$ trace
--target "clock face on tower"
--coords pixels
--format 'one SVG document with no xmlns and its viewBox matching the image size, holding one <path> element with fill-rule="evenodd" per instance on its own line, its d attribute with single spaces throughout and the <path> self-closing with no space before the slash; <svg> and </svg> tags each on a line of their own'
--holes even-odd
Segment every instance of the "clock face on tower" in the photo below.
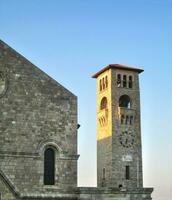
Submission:
<svg viewBox="0 0 172 200">
<path fill-rule="evenodd" d="M 6 89 L 6 81 L 5 74 L 4 73 L 0 71 L 0 96 L 1 98 L 4 94 Z"/>
<path fill-rule="evenodd" d="M 122 146 L 126 148 L 129 148 L 133 146 L 135 142 L 135 138 L 133 132 L 129 131 L 124 131 L 120 134 L 119 139 L 119 141 Z"/>
</svg>

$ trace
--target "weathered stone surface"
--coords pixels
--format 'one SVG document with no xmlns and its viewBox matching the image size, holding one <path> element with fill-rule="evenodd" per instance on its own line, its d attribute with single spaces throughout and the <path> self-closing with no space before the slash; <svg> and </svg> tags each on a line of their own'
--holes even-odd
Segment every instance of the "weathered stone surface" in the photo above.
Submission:
<svg viewBox="0 0 172 200">
<path fill-rule="evenodd" d="M 98 186 L 119 187 L 120 185 L 124 187 L 131 188 L 143 187 L 142 174 L 142 162 L 141 143 L 140 120 L 140 100 L 139 79 L 137 71 L 130 70 L 130 68 L 115 68 L 115 66 L 106 70 L 105 70 L 97 76 L 97 134 L 97 168 Z M 123 95 L 127 95 L 131 101 L 131 108 L 123 107 L 119 107 L 119 100 Z M 121 125 L 121 116 L 124 116 L 124 119 L 128 118 L 132 116 L 132 123 L 124 121 Z M 101 109 L 101 103 L 105 97 L 107 102 L 106 108 Z M 126 166 L 129 166 L 130 170 L 129 175 L 130 177 L 127 181 L 126 177 Z M 132 88 L 128 88 L 128 77 L 132 76 Z M 122 87 L 123 82 L 122 77 L 127 76 L 126 87 Z M 117 83 L 117 78 L 119 74 L 121 78 L 121 84 L 120 87 Z M 104 84 L 108 86 L 103 88 L 100 84 Z M 103 177 L 103 170 L 106 172 L 105 177 Z M 127 132 L 126 137 L 122 135 L 125 132 Z M 101 122 L 102 118 L 104 123 Z"/>
<path fill-rule="evenodd" d="M 52 146 L 56 152 L 55 188 L 60 188 L 77 187 L 77 121 L 77 97 L 70 92 L 54 80 L 40 70 L 23 57 L 17 53 L 0 40 L 1 57 L 0 55 L 0 69 L 6 76 L 6 84 L 7 89 L 4 95 L 0 97 L 0 105 L 1 109 L 0 120 L 0 168 L 12 183 L 17 187 L 19 191 L 26 192 L 31 192 L 40 191 L 47 192 L 47 188 L 43 184 L 44 158 L 44 151 L 47 146 Z"/>
<path fill-rule="evenodd" d="M 0 200 L 44 200 L 58 199 L 69 200 L 151 200 L 151 188 L 142 188 L 141 150 L 140 129 L 139 92 L 138 87 L 130 94 L 136 100 L 132 107 L 135 109 L 136 123 L 135 130 L 138 135 L 137 140 L 137 146 L 131 151 L 126 152 L 121 149 L 115 138 L 118 137 L 118 132 L 122 130 L 118 123 L 118 119 L 116 115 L 116 103 L 118 98 L 123 92 L 119 90 L 116 93 L 108 92 L 111 108 L 111 116 L 108 121 L 104 121 L 107 125 L 106 131 L 102 133 L 103 137 L 108 135 L 105 140 L 98 142 L 98 184 L 101 185 L 101 181 L 102 166 L 106 163 L 106 169 L 107 175 L 105 185 L 113 187 L 83 188 L 77 187 L 77 161 L 78 157 L 77 152 L 77 97 L 31 63 L 26 59 L 0 40 L 0 106 L 1 110 L 0 115 Z M 134 161 L 139 155 L 139 187 L 136 187 L 136 180 L 130 184 L 123 184 L 127 187 L 118 188 L 118 184 L 123 180 L 121 163 Z M 51 146 L 55 154 L 55 185 L 44 185 L 43 176 L 44 178 L 44 151 Z M 136 165 L 131 165 L 133 171 L 132 176 L 135 177 Z M 138 85 L 137 74 L 134 79 L 137 87 Z M 111 73 L 112 80 L 115 80 L 115 74 Z M 132 157 L 127 155 L 132 153 Z M 98 107 L 100 102 L 98 98 Z"/>
</svg>

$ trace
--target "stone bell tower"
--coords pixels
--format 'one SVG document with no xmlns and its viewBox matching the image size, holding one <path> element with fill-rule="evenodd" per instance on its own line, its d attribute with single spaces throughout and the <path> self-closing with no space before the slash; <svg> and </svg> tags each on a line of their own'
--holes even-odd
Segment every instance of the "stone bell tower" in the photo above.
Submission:
<svg viewBox="0 0 172 200">
<path fill-rule="evenodd" d="M 141 69 L 129 67 L 117 64 L 111 64 L 92 76 L 97 79 L 97 152 L 97 181 L 99 187 L 113 187 L 136 188 L 143 188 L 142 171 L 142 154 L 141 141 L 140 118 L 140 101 L 139 78 L 139 73 L 144 71 Z"/>
</svg>

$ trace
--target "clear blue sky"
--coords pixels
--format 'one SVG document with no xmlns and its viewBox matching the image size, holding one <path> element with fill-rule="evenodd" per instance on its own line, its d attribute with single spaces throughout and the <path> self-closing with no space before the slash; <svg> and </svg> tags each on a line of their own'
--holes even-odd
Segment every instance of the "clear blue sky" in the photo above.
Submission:
<svg viewBox="0 0 172 200">
<path fill-rule="evenodd" d="M 0 38 L 11 46 L 43 70 L 78 96 L 78 105 L 79 113 L 78 120 L 81 125 L 79 132 L 78 142 L 80 158 L 79 161 L 79 185 L 95 185 L 96 181 L 96 167 L 95 116 L 95 80 L 90 77 L 93 74 L 109 63 L 117 63 L 144 68 L 145 72 L 140 77 L 142 116 L 143 165 L 144 175 L 144 186 L 152 186 L 156 189 L 153 194 L 154 200 L 168 200 L 172 199 L 172 129 L 170 125 L 172 122 L 172 85 L 171 81 L 172 67 L 172 0 L 82 0 L 0 0 Z"/>
</svg>

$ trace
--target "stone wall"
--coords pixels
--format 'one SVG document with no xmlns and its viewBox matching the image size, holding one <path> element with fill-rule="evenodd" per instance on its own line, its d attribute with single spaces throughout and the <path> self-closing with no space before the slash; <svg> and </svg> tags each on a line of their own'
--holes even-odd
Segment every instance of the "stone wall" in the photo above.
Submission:
<svg viewBox="0 0 172 200">
<path fill-rule="evenodd" d="M 79 192 L 80 192 L 79 196 L 79 200 L 151 200 L 151 194 L 153 189 L 152 188 L 128 189 L 124 189 L 120 190 L 117 188 L 109 188 L 103 187 L 105 188 L 79 188 Z"/>
<path fill-rule="evenodd" d="M 77 187 L 77 161 L 78 157 L 77 152 L 77 97 L 70 92 L 35 66 L 0 40 L 0 72 L 5 73 L 6 85 L 6 91 L 0 98 L 0 106 L 1 110 L 0 121 L 0 168 L 17 188 L 21 191 L 27 192 L 42 191 L 47 190 L 43 183 L 44 159 L 44 151 L 46 148 L 51 146 L 55 151 L 56 168 L 55 179 L 55 188 Z"/>
<path fill-rule="evenodd" d="M 151 195 L 153 188 L 135 189 L 120 190 L 116 188 L 105 188 L 107 187 L 101 188 L 96 188 L 90 187 L 86 188 L 86 187 L 71 189 L 73 190 L 59 190 L 54 193 L 54 192 L 44 194 L 37 192 L 33 193 L 35 194 L 27 193 L 19 194 L 21 193 L 15 193 L 12 191 L 10 191 L 8 187 L 4 183 L 0 182 L 0 189 L 4 189 L 1 195 L 2 200 L 23 200 L 21 199 L 30 200 L 54 200 L 104 200 L 152 200 Z"/>
<path fill-rule="evenodd" d="M 112 125 L 113 139 L 113 179 L 113 187 L 117 187 L 120 185 L 131 188 L 143 187 L 142 172 L 142 160 L 141 141 L 140 118 L 140 98 L 139 79 L 139 75 L 137 72 L 122 70 L 112 70 L 112 116 L 113 121 Z M 117 75 L 119 74 L 128 76 L 132 75 L 133 79 L 133 87 L 131 88 L 125 87 L 127 88 L 119 87 L 117 85 Z M 122 95 L 128 95 L 131 101 L 131 108 L 125 108 L 119 107 L 119 100 Z M 125 138 L 122 145 L 120 139 L 122 133 L 127 131 L 134 140 L 134 142 L 128 146 L 124 144 L 129 138 Z M 121 125 L 121 115 L 128 116 L 133 116 L 133 122 L 131 125 L 130 123 L 126 124 L 125 122 Z M 126 166 L 130 166 L 130 176 L 129 180 L 126 180 Z"/>
<path fill-rule="evenodd" d="M 112 149 L 112 111 L 111 107 L 112 103 L 111 99 L 111 70 L 108 70 L 98 76 L 96 81 L 97 81 L 96 101 L 97 119 L 97 125 L 96 129 L 97 135 L 97 183 L 98 187 L 102 187 L 103 186 L 105 187 L 111 185 L 112 175 L 112 156 L 113 158 Z M 101 109 L 101 102 L 103 98 L 107 98 L 107 106 L 105 109 Z M 105 87 L 100 90 L 100 81 L 102 82 L 104 78 L 104 82 L 107 77 L 107 87 Z M 103 170 L 105 170 L 105 174 L 103 176 Z"/>
<path fill-rule="evenodd" d="M 118 187 L 121 185 L 125 187 L 134 188 L 139 187 L 143 187 L 142 178 L 142 161 L 141 142 L 140 119 L 140 100 L 139 79 L 138 72 L 130 70 L 126 70 L 111 68 L 104 71 L 96 77 L 97 79 L 97 94 L 96 98 L 97 108 L 97 174 L 98 186 Z M 132 88 L 126 87 L 122 87 L 122 79 L 121 82 L 121 86 L 117 86 L 117 77 L 119 73 L 122 78 L 124 74 L 126 77 L 132 76 Z M 132 145 L 128 146 L 124 144 L 122 145 L 120 141 L 120 138 L 123 132 L 133 133 L 128 136 L 133 137 L 134 141 Z M 122 95 L 128 95 L 131 100 L 131 108 L 125 108 L 119 107 L 119 100 Z M 132 124 L 126 123 L 121 124 L 121 115 L 128 116 L 132 116 L 133 120 Z M 100 83 L 106 77 L 108 82 L 108 86 L 101 90 Z M 101 102 L 103 98 L 107 98 L 107 105 L 106 109 L 100 109 Z M 130 176 L 129 180 L 126 180 L 126 166 L 129 166 Z M 103 169 L 105 169 L 105 177 L 103 177 Z M 127 137 L 123 143 L 130 140 Z M 103 124 L 101 121 L 102 117 L 105 121 Z"/>
<path fill-rule="evenodd" d="M 151 200 L 152 188 L 142 188 L 141 140 L 140 129 L 140 108 L 138 76 L 135 76 L 135 87 L 133 91 L 115 90 L 112 86 L 116 75 L 108 71 L 110 91 L 101 93 L 98 99 L 97 110 L 99 110 L 100 101 L 106 94 L 108 98 L 108 110 L 99 112 L 98 117 L 104 116 L 109 119 L 102 122 L 107 122 L 107 128 L 98 127 L 99 133 L 97 134 L 98 144 L 98 185 L 104 186 L 103 188 L 81 188 L 77 187 L 77 161 L 78 157 L 77 152 L 77 97 L 43 72 L 7 45 L 0 40 L 0 109 L 1 107 L 0 117 L 0 200 L 54 200 L 133 200 Z M 121 146 L 117 145 L 118 132 L 122 131 L 122 127 L 119 124 L 119 119 L 116 115 L 119 96 L 123 94 L 125 91 L 134 99 L 133 108 L 136 112 L 135 132 L 137 136 L 136 145 L 132 151 L 121 150 Z M 55 185 L 44 185 L 43 181 L 44 171 L 44 152 L 47 147 L 51 147 L 55 153 Z M 133 160 L 131 165 L 134 179 L 127 184 L 123 185 L 127 187 L 118 188 L 118 184 L 123 180 L 124 169 L 122 168 L 130 161 L 122 160 L 124 155 L 128 155 L 128 152 L 132 154 Z M 106 167 L 106 180 L 102 183 L 102 168 Z M 135 177 L 135 171 L 139 172 L 139 185 Z M 135 158 L 139 157 L 139 171 L 137 169 Z M 106 186 L 114 186 L 112 188 Z"/>
</svg>

